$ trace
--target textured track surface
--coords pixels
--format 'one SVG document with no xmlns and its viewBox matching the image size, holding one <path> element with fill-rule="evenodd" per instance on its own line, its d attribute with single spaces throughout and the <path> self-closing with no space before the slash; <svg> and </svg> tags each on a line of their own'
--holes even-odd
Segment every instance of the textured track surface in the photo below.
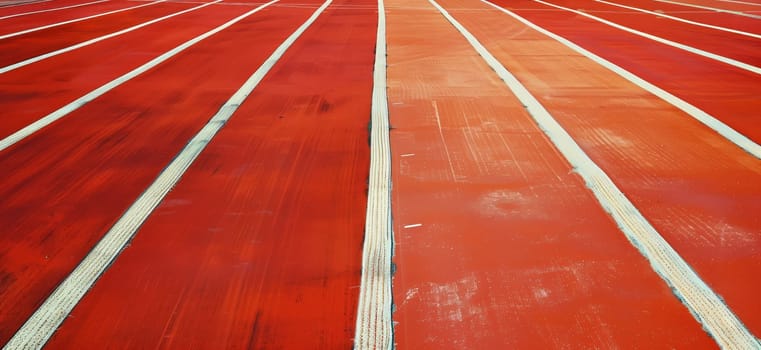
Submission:
<svg viewBox="0 0 761 350">
<path fill-rule="evenodd" d="M 715 348 L 721 343 L 757 347 L 752 338 L 761 334 L 761 217 L 761 161 L 683 110 L 601 63 L 527 25 L 525 20 L 564 38 L 712 116 L 757 144 L 761 142 L 761 76 L 750 71 L 616 28 L 584 14 L 752 66 L 761 67 L 761 39 L 673 20 L 592 0 L 440 0 L 384 0 L 387 77 L 373 77 L 378 21 L 378 0 L 333 0 L 276 61 L 267 58 L 324 3 L 318 0 L 281 0 L 229 25 L 14 143 L 0 152 L 0 344 L 6 344 L 228 99 L 262 66 L 272 67 L 197 158 L 94 284 L 47 342 L 47 348 L 248 348 L 327 349 L 351 348 L 355 337 L 374 337 L 373 329 L 355 329 L 361 281 L 368 184 L 371 148 L 370 140 L 373 85 L 387 84 L 390 141 L 392 196 L 379 204 L 392 208 L 393 275 L 377 275 L 393 286 L 393 341 L 375 345 L 402 349 L 591 348 Z M 163 54 L 254 9 L 263 3 L 231 0 L 213 4 L 0 74 L 1 140 Z M 739 320 L 751 343 L 727 343 L 725 331 L 706 328 L 706 316 L 681 301 L 656 263 L 627 238 L 621 222 L 605 210 L 582 175 L 524 105 L 526 96 L 514 93 L 450 21 L 456 20 L 539 102 L 655 230 Z M 199 1 L 55 1 L 0 3 L 0 68 L 198 6 Z M 761 35 L 761 5 L 720 0 L 610 1 L 709 25 Z"/>
</svg>

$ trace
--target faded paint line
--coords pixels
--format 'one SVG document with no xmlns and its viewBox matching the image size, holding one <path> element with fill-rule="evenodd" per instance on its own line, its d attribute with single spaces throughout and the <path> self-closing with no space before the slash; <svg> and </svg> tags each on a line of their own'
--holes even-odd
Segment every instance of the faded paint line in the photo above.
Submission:
<svg viewBox="0 0 761 350">
<path fill-rule="evenodd" d="M 149 6 L 155 5 L 166 1 L 167 0 L 160 0 L 145 4 L 144 4 L 103 13 L 79 18 L 71 20 L 55 23 L 48 25 L 42 26 L 21 31 L 4 35 L 0 35 L 0 40 L 22 35 L 34 32 L 68 24 L 73 23 L 117 13 L 139 8 Z"/>
<path fill-rule="evenodd" d="M 28 12 L 10 15 L 0 17 L 0 21 L 1 20 L 18 17 L 35 14 L 56 11 L 73 8 L 85 6 L 109 1 L 110 0 L 100 0 L 96 1 L 74 5 L 66 6 L 57 8 L 42 10 Z"/>
<path fill-rule="evenodd" d="M 383 0 L 378 0 L 378 25 L 376 41 L 371 114 L 371 151 L 368 194 L 360 292 L 359 297 L 354 342 L 355 349 L 361 350 L 380 349 L 391 350 L 393 346 L 391 271 L 391 259 L 393 252 L 393 236 L 391 226 L 390 197 L 391 183 L 388 105 L 386 86 L 386 36 L 385 9 Z"/>
<path fill-rule="evenodd" d="M 105 40 L 151 25 L 173 17 L 197 10 L 207 6 L 221 2 L 222 0 L 214 0 L 216 1 L 203 3 L 203 5 L 198 6 L 177 12 L 136 25 L 128 28 L 89 40 L 64 48 L 41 55 L 4 67 L 0 68 L 0 74 L 8 72 L 46 59 L 52 57 L 81 48 Z"/>
<path fill-rule="evenodd" d="M 612 181 L 602 169 L 590 159 L 573 139 L 528 90 L 464 27 L 458 22 L 443 8 L 433 0 L 427 0 L 434 5 L 467 40 L 523 104 L 539 127 L 583 179 L 600 204 L 616 222 L 619 227 L 631 242 L 651 264 L 655 270 L 718 343 L 721 347 L 735 349 L 751 349 L 758 348 L 759 344 L 755 338 L 742 323 L 722 301 L 663 238 Z"/>
<path fill-rule="evenodd" d="M 188 143 L 147 189 L 132 205 L 77 267 L 56 289 L 26 322 L 3 349 L 41 348 L 53 334 L 58 327 L 100 276 L 117 257 L 126 244 L 133 238 L 139 228 L 204 149 L 287 50 L 330 4 L 332 0 L 327 0 L 294 32 L 285 40 L 230 98 L 209 121 Z M 274 0 L 249 11 L 237 19 L 250 15 L 278 1 Z"/>
<path fill-rule="evenodd" d="M 638 86 L 658 97 L 677 108 L 683 111 L 747 152 L 756 158 L 761 159 L 761 146 L 716 118 L 687 102 L 656 86 L 615 64 L 587 50 L 564 38 L 541 27 L 514 13 L 490 2 L 486 0 L 481 1 L 501 11 L 541 33 L 548 36 L 566 46 L 592 60 Z"/>
<path fill-rule="evenodd" d="M 540 0 L 532 0 L 545 5 L 574 13 L 594 20 L 624 31 L 667 45 L 698 55 L 724 63 L 742 69 L 752 72 L 756 74 L 761 74 L 761 68 L 716 54 L 699 49 L 646 33 L 612 22 L 589 14 L 584 12 L 572 9 Z"/>
<path fill-rule="evenodd" d="M 52 0 L 43 0 L 35 1 L 33 0 L 31 1 L 13 2 L 14 1 L 6 2 L 0 2 L 0 8 L 5 8 L 16 7 L 35 4 L 39 3 L 48 2 Z"/>
<path fill-rule="evenodd" d="M 761 19 L 761 16 L 749 14 L 743 12 L 730 10 L 711 7 L 679 2 L 666 0 L 654 0 L 654 1 L 672 4 L 688 7 L 704 9 L 719 12 L 727 13 L 740 16 L 749 17 L 757 19 Z"/>
<path fill-rule="evenodd" d="M 635 11 L 646 13 L 665 18 L 669 19 L 702 27 L 723 31 L 746 36 L 751 37 L 758 39 L 761 39 L 761 35 L 738 30 L 708 24 L 689 20 L 665 14 L 647 10 L 639 8 L 611 2 L 603 0 L 594 0 L 597 2 L 603 3 L 609 5 L 629 9 Z"/>
<path fill-rule="evenodd" d="M 748 2 L 732 0 L 715 0 L 718 1 L 732 3 L 744 4 L 746 5 L 757 6 L 761 6 L 761 4 L 757 3 Z"/>
<path fill-rule="evenodd" d="M 109 82 L 40 119 L 8 136 L 0 141 L 0 151 L 2 151 L 32 134 L 49 125 L 122 84 L 132 79 L 158 65 L 203 40 L 229 27 L 263 8 L 260 6 L 219 26 L 184 43 L 170 50 L 137 68 Z"/>
</svg>

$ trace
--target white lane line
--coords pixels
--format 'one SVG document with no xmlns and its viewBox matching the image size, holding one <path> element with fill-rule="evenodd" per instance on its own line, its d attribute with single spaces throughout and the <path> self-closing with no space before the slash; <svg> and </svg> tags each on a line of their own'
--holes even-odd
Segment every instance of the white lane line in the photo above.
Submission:
<svg viewBox="0 0 761 350">
<path fill-rule="evenodd" d="M 199 155 L 287 50 L 330 4 L 332 0 L 327 0 L 294 32 L 284 41 L 230 98 L 209 121 L 188 143 L 138 199 L 132 205 L 77 267 L 57 288 L 5 346 L 3 349 L 22 349 L 41 348 L 80 300 L 117 257 L 126 244 L 133 238 L 140 227 Z M 274 0 L 246 13 L 240 18 L 250 15 L 280 0 Z"/>
<path fill-rule="evenodd" d="M 486 0 L 481 1 L 499 10 L 521 22 L 535 30 L 555 40 L 590 59 L 663 100 L 686 113 L 758 159 L 761 159 L 761 146 L 730 127 L 721 121 L 698 108 L 641 78 L 617 65 L 587 50 L 564 38 L 541 27 L 514 13 L 490 2 Z"/>
<path fill-rule="evenodd" d="M 416 155 L 413 153 L 409 153 L 405 154 L 401 154 L 400 157 L 410 157 Z"/>
<path fill-rule="evenodd" d="M 589 14 L 584 12 L 553 4 L 540 0 L 533 0 L 533 1 L 552 7 L 575 13 L 577 14 L 625 31 L 637 35 L 674 47 L 681 49 L 688 52 L 708 58 L 752 72 L 756 74 L 761 74 L 761 68 L 745 63 L 726 57 L 715 54 L 686 45 L 669 40 L 650 34 L 646 33 L 618 24 Z"/>
<path fill-rule="evenodd" d="M 190 47 L 203 40 L 229 27 L 235 23 L 245 18 L 254 12 L 260 10 L 260 6 L 219 26 L 184 43 L 157 57 L 137 68 L 111 81 L 62 107 L 42 118 L 8 136 L 0 141 L 0 152 L 32 134 L 60 119 L 77 109 L 124 83 L 147 71 Z M 266 4 L 266 6 L 274 2 L 272 1 Z"/>
<path fill-rule="evenodd" d="M 402 227 L 407 228 L 413 228 L 420 227 L 423 225 L 418 223 L 419 224 L 413 224 L 405 225 Z"/>
<path fill-rule="evenodd" d="M 742 1 L 728 0 L 715 0 L 718 1 L 732 3 L 744 4 L 746 5 L 757 6 L 761 6 L 761 4 L 759 3 L 746 2 Z"/>
<path fill-rule="evenodd" d="M 528 90 L 469 32 L 446 11 L 433 0 L 429 0 L 467 40 L 504 82 L 521 102 L 540 128 L 581 177 L 604 209 L 614 219 L 621 230 L 692 313 L 703 326 L 723 348 L 734 349 L 756 349 L 759 345 L 756 339 L 724 303 L 699 277 L 692 269 L 649 223 L 599 166 L 590 159 L 573 139 Z"/>
<path fill-rule="evenodd" d="M 759 19 L 761 18 L 761 16 L 749 14 L 742 12 L 723 9 L 711 7 L 696 5 L 692 4 L 673 1 L 665 0 L 653 0 L 655 1 L 672 4 L 688 7 L 698 8 L 703 9 L 726 13 Z"/>
<path fill-rule="evenodd" d="M 28 12 L 11 15 L 4 16 L 0 17 L 0 21 L 1 20 L 34 14 L 56 11 L 73 8 L 85 6 L 109 1 L 110 0 L 101 0 L 97 1 L 90 2 L 56 8 Z"/>
<path fill-rule="evenodd" d="M 137 25 L 115 32 L 92 39 L 64 48 L 31 58 L 25 60 L 5 67 L 0 68 L 0 74 L 17 69 L 36 62 L 84 47 L 95 43 L 121 35 L 147 26 L 167 19 L 200 9 L 207 6 L 221 2 L 222 0 L 215 0 L 211 2 L 207 2 L 202 5 L 177 12 Z"/>
<path fill-rule="evenodd" d="M 665 14 L 647 10 L 635 7 L 615 3 L 603 0 L 595 0 L 595 1 L 609 5 L 629 9 L 635 11 L 646 13 L 665 18 L 702 27 L 723 31 L 746 36 L 751 37 L 758 39 L 761 39 L 761 35 L 742 31 L 708 24 L 689 20 Z"/>
<path fill-rule="evenodd" d="M 61 22 L 59 22 L 48 25 L 37 27 L 21 31 L 3 35 L 0 35 L 0 40 L 22 35 L 59 26 L 87 20 L 112 14 L 130 10 L 139 8 L 149 6 L 155 5 L 167 1 L 165 0 L 159 0 L 153 2 L 107 12 L 89 16 L 79 18 Z"/>
<path fill-rule="evenodd" d="M 371 113 L 371 153 L 364 244 L 363 248 L 361 280 L 354 339 L 354 350 L 393 350 L 392 300 L 391 279 L 391 259 L 393 252 L 393 239 L 390 208 L 391 182 L 388 107 L 386 87 L 386 18 L 383 0 L 378 0 L 378 23 L 376 40 Z"/>
</svg>

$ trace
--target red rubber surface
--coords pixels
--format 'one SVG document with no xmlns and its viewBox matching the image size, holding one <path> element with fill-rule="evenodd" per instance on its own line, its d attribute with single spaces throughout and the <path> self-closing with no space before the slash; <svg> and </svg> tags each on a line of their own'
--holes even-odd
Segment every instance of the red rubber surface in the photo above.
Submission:
<svg viewBox="0 0 761 350">
<path fill-rule="evenodd" d="M 0 316 L 0 341 L 6 341 L 21 324 L 75 266 L 186 143 L 287 36 L 312 12 L 308 9 L 270 8 L 256 14 L 192 48 L 153 70 L 127 83 L 72 113 L 54 127 L 47 128 L 0 154 L 0 169 L 14 169 L 0 185 L 0 193 L 4 209 L 0 215 L 0 226 L 8 228 L 0 238 L 0 282 L 0 309 L 5 310 Z M 238 50 L 255 44 L 260 50 Z"/>
<path fill-rule="evenodd" d="M 761 35 L 761 25 L 757 19 L 709 10 L 694 9 L 686 8 L 680 5 L 651 1 L 625 0 L 617 0 L 615 1 L 609 1 L 615 3 L 644 9 L 652 11 L 661 11 L 665 14 L 684 19 L 711 25 L 719 26 L 731 29 L 743 31 Z M 717 3 L 718 7 L 727 3 Z M 761 6 L 757 9 L 761 10 Z"/>
<path fill-rule="evenodd" d="M 49 343 L 52 348 L 76 348 L 121 346 L 127 338 L 130 347 L 213 348 L 251 348 L 334 349 L 351 347 L 359 281 L 366 184 L 369 163 L 368 130 L 374 40 L 377 16 L 372 1 L 364 1 L 365 9 L 329 9 L 297 41 L 221 131 L 124 252 Z M 103 313 L 113 317 L 103 321 Z"/>
</svg>

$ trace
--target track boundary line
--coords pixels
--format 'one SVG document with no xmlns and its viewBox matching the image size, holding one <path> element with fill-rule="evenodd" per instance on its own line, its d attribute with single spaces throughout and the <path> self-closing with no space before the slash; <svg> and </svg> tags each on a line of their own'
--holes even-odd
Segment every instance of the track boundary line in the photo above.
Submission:
<svg viewBox="0 0 761 350">
<path fill-rule="evenodd" d="M 731 10 L 716 8 L 705 6 L 691 4 L 673 1 L 665 0 L 654 0 L 654 1 L 672 4 L 678 5 L 686 7 L 690 7 L 704 9 L 713 11 L 726 13 L 741 16 L 748 17 L 757 19 L 761 19 L 761 16 L 755 15 L 750 14 L 739 11 L 735 11 Z"/>
<path fill-rule="evenodd" d="M 391 183 L 389 129 L 386 72 L 386 20 L 383 0 L 378 0 L 378 22 L 373 79 L 371 115 L 371 152 L 366 219 L 362 259 L 362 270 L 354 340 L 354 349 L 363 350 L 380 349 L 391 350 L 393 345 L 391 266 L 391 258 L 393 254 L 393 236 L 391 223 L 390 200 Z"/>
<path fill-rule="evenodd" d="M 179 180 L 195 160 L 289 48 L 299 38 L 333 1 L 328 0 L 320 7 L 280 45 L 227 101 L 199 132 L 195 135 L 122 216 L 75 269 L 56 289 L 28 320 L 3 349 L 41 348 L 96 281 L 109 267 L 135 235 L 140 227 Z M 273 0 L 243 15 L 249 15 L 279 1 Z"/>
<path fill-rule="evenodd" d="M 224 0 L 215 0 L 210 2 L 206 2 L 201 5 L 180 11 L 127 28 L 92 39 L 64 48 L 41 55 L 27 59 L 17 63 L 0 68 L 0 74 L 8 72 L 25 66 L 34 63 L 68 52 L 102 41 L 151 25 L 164 20 L 190 12 L 200 9 L 204 7 L 218 3 Z"/>
<path fill-rule="evenodd" d="M 540 0 L 533 0 L 533 1 L 580 15 L 613 27 L 657 42 L 670 46 L 701 56 L 745 70 L 757 74 L 761 74 L 761 68 L 723 56 L 709 52 L 676 42 L 630 28 L 607 20 L 584 12 L 572 9 Z"/>
<path fill-rule="evenodd" d="M 99 0 L 91 2 L 79 4 L 50 9 L 34 11 L 16 14 L 3 16 L 0 19 L 1 20 L 18 17 L 35 14 L 56 11 L 73 8 L 85 6 L 98 3 L 110 1 L 108 0 Z"/>
<path fill-rule="evenodd" d="M 3 8 L 19 7 L 20 6 L 31 5 L 39 3 L 48 2 L 52 0 L 32 0 L 30 1 L 23 2 L 25 1 L 23 1 L 19 3 L 9 2 L 0 2 L 0 9 Z"/>
<path fill-rule="evenodd" d="M 756 158 L 761 160 L 761 146 L 735 130 L 716 118 L 687 102 L 658 87 L 617 65 L 587 50 L 565 38 L 549 31 L 506 9 L 492 3 L 486 0 L 481 1 L 510 16 L 537 31 L 555 40 L 599 64 L 634 84 L 642 88 L 689 115 Z"/>
<path fill-rule="evenodd" d="M 666 13 L 660 13 L 626 5 L 620 4 L 615 3 L 603 0 L 594 0 L 597 2 L 603 3 L 608 5 L 613 6 L 629 9 L 635 11 L 646 13 L 665 18 L 702 27 L 723 31 L 746 36 L 751 37 L 758 39 L 761 39 L 761 35 L 747 32 L 724 27 L 703 23 L 689 20 L 665 14 Z"/>
<path fill-rule="evenodd" d="M 473 35 L 434 0 L 428 0 L 466 39 L 503 81 L 524 106 L 537 125 L 569 163 L 577 174 L 583 178 L 587 186 L 600 204 L 616 223 L 629 240 L 650 263 L 655 272 L 669 285 L 674 293 L 691 312 L 696 319 L 721 347 L 731 349 L 750 349 L 759 348 L 759 343 L 736 316 L 670 245 L 665 240 L 612 181 L 604 171 L 594 162 L 541 104 Z"/>
<path fill-rule="evenodd" d="M 203 40 L 229 27 L 252 14 L 254 12 L 261 10 L 261 6 L 233 19 L 170 50 L 125 74 L 97 88 L 77 99 L 6 137 L 0 140 L 0 152 L 56 121 L 115 88 L 149 70 L 194 45 Z"/>
<path fill-rule="evenodd" d="M 79 18 L 65 21 L 42 26 L 7 34 L 0 35 L 0 40 L 22 35 L 38 31 L 52 28 L 68 24 L 74 23 L 108 15 L 143 7 L 155 5 L 167 1 L 165 0 L 158 0 L 149 3 L 130 7 L 111 11 Z"/>
</svg>

